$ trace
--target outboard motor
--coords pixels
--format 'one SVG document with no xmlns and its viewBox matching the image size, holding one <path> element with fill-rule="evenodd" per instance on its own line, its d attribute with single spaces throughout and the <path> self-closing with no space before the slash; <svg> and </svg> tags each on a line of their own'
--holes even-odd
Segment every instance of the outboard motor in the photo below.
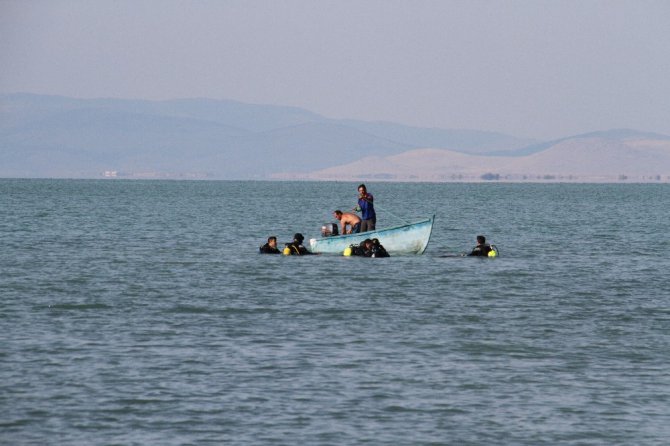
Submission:
<svg viewBox="0 0 670 446">
<path fill-rule="evenodd" d="M 337 224 L 333 223 L 329 223 L 324 225 L 323 225 L 321 229 L 321 233 L 322 237 L 326 237 L 335 236 L 339 235 L 338 226 Z"/>
</svg>

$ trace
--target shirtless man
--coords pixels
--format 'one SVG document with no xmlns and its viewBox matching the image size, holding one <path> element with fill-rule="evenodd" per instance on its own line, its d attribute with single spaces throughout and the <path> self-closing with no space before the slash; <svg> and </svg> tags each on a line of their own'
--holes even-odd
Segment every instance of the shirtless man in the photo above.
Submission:
<svg viewBox="0 0 670 446">
<path fill-rule="evenodd" d="M 337 210 L 332 214 L 336 219 L 340 221 L 341 225 L 341 230 L 342 234 L 360 233 L 361 219 L 356 215 L 352 213 L 344 212 L 344 214 L 341 210 Z M 347 226 L 351 227 L 347 230 Z"/>
</svg>

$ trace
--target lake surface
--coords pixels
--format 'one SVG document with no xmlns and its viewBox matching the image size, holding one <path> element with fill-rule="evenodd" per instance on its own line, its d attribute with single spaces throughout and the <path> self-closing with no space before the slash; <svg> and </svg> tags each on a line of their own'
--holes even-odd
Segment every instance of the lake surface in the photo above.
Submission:
<svg viewBox="0 0 670 446">
<path fill-rule="evenodd" d="M 666 445 L 670 434 L 670 185 L 492 184 L 367 184 L 377 201 L 378 228 L 436 214 L 432 239 L 425 255 L 376 259 L 318 256 L 293 257 L 257 255 L 258 246 L 271 234 L 288 243 L 295 231 L 315 237 L 334 209 L 350 210 L 356 203 L 356 183 L 0 180 L 0 444 L 123 444 L 396 445 L 400 444 L 517 445 Z M 471 250 L 479 233 L 500 248 L 500 258 L 442 257 Z"/>
</svg>

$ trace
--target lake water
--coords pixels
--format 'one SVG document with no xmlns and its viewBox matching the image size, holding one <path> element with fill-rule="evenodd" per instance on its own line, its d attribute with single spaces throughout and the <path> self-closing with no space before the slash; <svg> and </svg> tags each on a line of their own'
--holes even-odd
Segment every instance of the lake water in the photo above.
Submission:
<svg viewBox="0 0 670 446">
<path fill-rule="evenodd" d="M 367 184 L 376 199 L 380 227 L 436 214 L 432 240 L 424 255 L 375 259 L 322 256 L 289 257 L 257 255 L 257 249 L 270 234 L 287 243 L 295 231 L 314 237 L 334 210 L 354 207 L 357 183 L 0 180 L 0 443 L 9 445 L 178 444 L 461 445 L 666 445 L 670 436 L 670 185 L 490 184 Z M 500 248 L 500 258 L 441 257 L 471 250 L 476 234 L 483 234 Z"/>
</svg>

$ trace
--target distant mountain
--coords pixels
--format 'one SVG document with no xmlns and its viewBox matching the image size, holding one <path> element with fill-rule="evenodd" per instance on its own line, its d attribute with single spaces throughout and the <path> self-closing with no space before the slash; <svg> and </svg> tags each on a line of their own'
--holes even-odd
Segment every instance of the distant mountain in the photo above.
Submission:
<svg viewBox="0 0 670 446">
<path fill-rule="evenodd" d="M 487 153 L 488 155 L 499 156 L 522 156 L 543 151 L 562 142 L 570 140 L 600 138 L 604 140 L 610 140 L 614 141 L 619 140 L 642 139 L 669 140 L 670 136 L 663 135 L 649 132 L 642 132 L 630 129 L 612 129 L 614 130 L 590 132 L 583 134 L 571 136 L 555 140 L 535 143 L 519 149 L 510 150 L 494 151 Z"/>
<path fill-rule="evenodd" d="M 392 123 L 329 119 L 312 112 L 294 107 L 248 104 L 232 101 L 193 99 L 157 101 L 106 99 L 84 99 L 28 94 L 0 95 L 0 177 L 76 177 L 93 178 L 105 175 L 123 177 L 250 179 L 271 178 L 282 172 L 305 173 L 355 161 L 366 156 L 386 157 L 427 146 L 477 154 L 505 151 L 512 154 L 533 142 L 498 133 L 463 130 L 417 128 Z"/>
<path fill-rule="evenodd" d="M 488 155 L 500 153 L 507 150 L 511 156 L 515 154 L 514 148 L 521 148 L 536 142 L 528 139 L 521 139 L 500 133 L 471 130 L 461 130 L 433 128 L 420 128 L 385 122 L 371 122 L 348 120 L 340 121 L 345 125 L 356 128 L 364 132 L 386 138 L 415 147 L 427 147 L 447 149 L 464 153 Z"/>
<path fill-rule="evenodd" d="M 363 180 L 416 181 L 570 181 L 578 182 L 621 181 L 670 181 L 670 136 L 623 130 L 613 130 L 565 138 L 538 151 L 526 155 L 510 156 L 492 156 L 472 155 L 439 149 L 423 149 L 411 150 L 397 155 L 368 157 L 343 165 L 315 171 L 301 177 L 302 179 L 355 181 Z M 285 174 L 276 178 L 300 178 L 296 175 Z"/>
<path fill-rule="evenodd" d="M 372 122 L 348 119 L 330 119 L 300 108 L 239 103 L 235 101 L 202 99 L 159 101 L 104 99 L 83 99 L 27 94 L 0 95 L 0 177 L 59 177 L 92 178 L 105 176 L 135 178 L 294 179 L 425 181 L 484 181 L 488 180 L 557 181 L 670 181 L 670 136 L 625 129 L 593 132 L 546 142 L 538 142 L 493 132 L 414 127 L 387 122 Z"/>
</svg>

